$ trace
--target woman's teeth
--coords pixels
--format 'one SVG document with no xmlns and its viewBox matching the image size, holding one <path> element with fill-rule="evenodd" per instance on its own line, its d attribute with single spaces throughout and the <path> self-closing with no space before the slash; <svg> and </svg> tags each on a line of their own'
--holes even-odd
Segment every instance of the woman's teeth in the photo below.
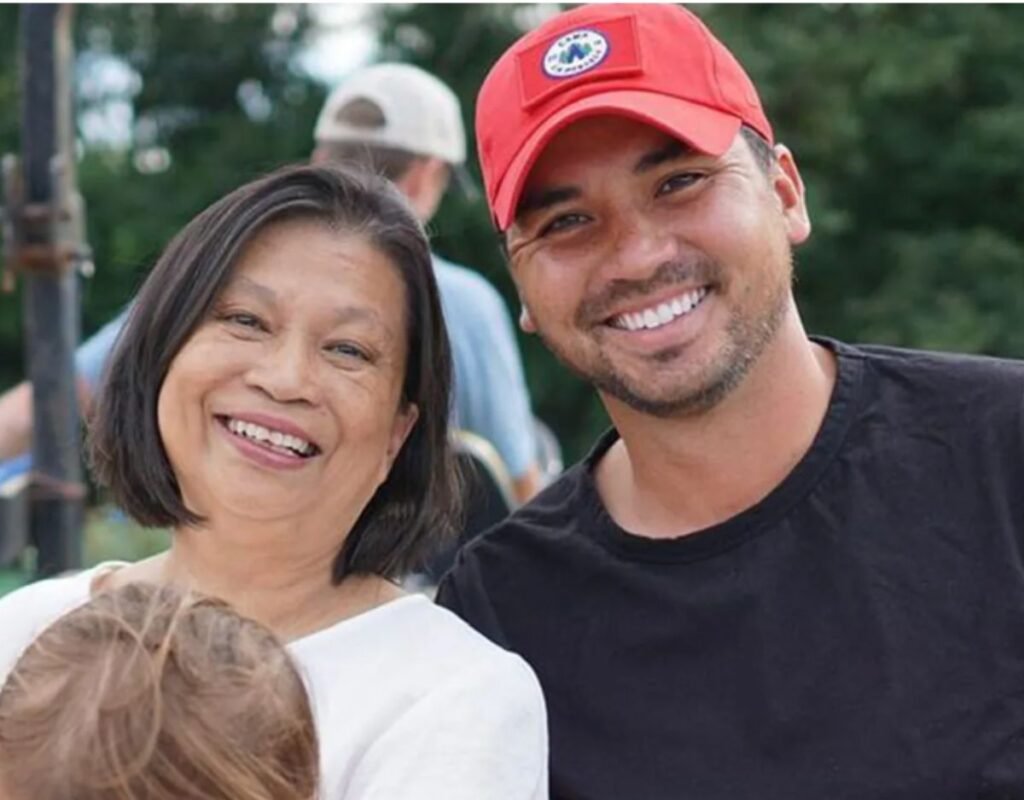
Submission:
<svg viewBox="0 0 1024 800">
<path fill-rule="evenodd" d="M 292 435 L 269 429 L 253 423 L 235 419 L 228 419 L 227 426 L 230 431 L 236 434 L 264 444 L 269 444 L 279 448 L 284 448 L 304 456 L 312 455 L 315 451 L 315 446 L 311 443 Z"/>
</svg>

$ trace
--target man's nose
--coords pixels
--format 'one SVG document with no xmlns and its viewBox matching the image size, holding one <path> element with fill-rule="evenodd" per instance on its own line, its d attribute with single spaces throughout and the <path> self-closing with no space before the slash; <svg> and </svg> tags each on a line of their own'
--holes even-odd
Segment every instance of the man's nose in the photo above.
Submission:
<svg viewBox="0 0 1024 800">
<path fill-rule="evenodd" d="M 663 265 L 673 260 L 677 252 L 677 243 L 671 231 L 664 225 L 642 213 L 635 213 L 619 218 L 612 240 L 612 253 L 608 266 L 612 272 L 605 277 L 611 280 L 643 280 L 650 277 Z"/>
</svg>

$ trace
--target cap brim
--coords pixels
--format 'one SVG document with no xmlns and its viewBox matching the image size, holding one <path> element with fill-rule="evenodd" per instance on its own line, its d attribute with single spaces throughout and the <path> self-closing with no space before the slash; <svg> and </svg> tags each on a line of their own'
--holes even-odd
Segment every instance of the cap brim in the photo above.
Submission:
<svg viewBox="0 0 1024 800">
<path fill-rule="evenodd" d="M 606 114 L 628 117 L 652 126 L 680 139 L 698 151 L 716 156 L 725 153 L 732 144 L 742 124 L 740 119 L 730 114 L 679 98 L 650 92 L 618 90 L 589 96 L 562 108 L 541 124 L 524 143 L 506 171 L 495 195 L 492 212 L 499 230 L 506 230 L 512 222 L 522 189 L 529 172 L 544 148 L 558 132 L 579 119 Z"/>
</svg>

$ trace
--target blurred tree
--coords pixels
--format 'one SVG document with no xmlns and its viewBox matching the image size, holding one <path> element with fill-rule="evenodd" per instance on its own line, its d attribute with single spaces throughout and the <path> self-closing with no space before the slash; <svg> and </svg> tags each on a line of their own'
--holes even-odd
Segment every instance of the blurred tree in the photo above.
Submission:
<svg viewBox="0 0 1024 800">
<path fill-rule="evenodd" d="M 89 236 L 97 267 L 95 278 L 83 284 L 83 328 L 87 334 L 105 322 L 124 304 L 166 243 L 185 222 L 220 195 L 269 168 L 309 157 L 312 126 L 326 90 L 294 66 L 310 23 L 306 7 L 281 5 L 184 4 L 180 5 L 83 5 L 76 8 L 77 110 L 82 149 L 79 170 L 81 189 L 86 199 Z M 21 378 L 20 299 L 3 295 L 0 300 L 0 387 Z M 0 6 L 0 101 L 15 109 L 17 6 Z M 0 115 L 0 145 L 6 153 L 17 147 L 17 114 Z"/>
<path fill-rule="evenodd" d="M 18 5 L 0 5 L 0 110 L 0 154 L 12 152 L 17 146 L 19 135 L 17 45 L 19 9 Z M 0 295 L 0 387 L 20 376 L 22 356 L 20 304 L 11 296 Z"/>
<path fill-rule="evenodd" d="M 797 254 L 798 297 L 810 330 L 854 340 L 1024 357 L 1024 237 L 1021 212 L 1024 202 L 1024 55 L 1019 43 L 1024 30 L 1024 7 L 971 4 L 966 6 L 859 4 L 819 6 L 713 6 L 697 9 L 749 67 L 779 137 L 795 151 L 808 189 L 815 234 Z"/>
</svg>

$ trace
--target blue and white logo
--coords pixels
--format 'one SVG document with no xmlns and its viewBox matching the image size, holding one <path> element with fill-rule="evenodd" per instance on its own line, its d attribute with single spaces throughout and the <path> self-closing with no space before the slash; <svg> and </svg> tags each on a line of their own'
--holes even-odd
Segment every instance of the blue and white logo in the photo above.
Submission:
<svg viewBox="0 0 1024 800">
<path fill-rule="evenodd" d="M 543 59 L 543 69 L 548 76 L 554 78 L 568 78 L 584 73 L 596 67 L 605 59 L 609 52 L 609 44 L 604 35 L 593 30 L 580 29 L 562 36 L 549 47 Z"/>
</svg>

